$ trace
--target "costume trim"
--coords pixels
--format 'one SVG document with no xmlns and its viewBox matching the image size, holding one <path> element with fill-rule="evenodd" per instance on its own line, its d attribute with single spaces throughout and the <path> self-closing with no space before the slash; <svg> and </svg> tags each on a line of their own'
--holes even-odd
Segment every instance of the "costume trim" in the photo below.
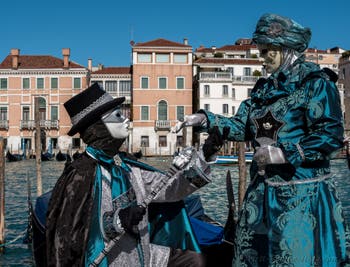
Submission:
<svg viewBox="0 0 350 267">
<path fill-rule="evenodd" d="M 297 180 L 282 182 L 276 182 L 271 180 L 271 178 L 265 180 L 265 181 L 269 186 L 276 187 L 291 185 L 307 184 L 309 183 L 320 182 L 330 178 L 334 176 L 331 174 L 327 174 L 329 175 L 325 175 L 309 179 L 301 180 Z"/>
<path fill-rule="evenodd" d="M 305 161 L 305 155 L 303 150 L 299 144 L 298 142 L 296 145 L 296 146 L 299 153 L 302 159 L 302 161 Z"/>
</svg>

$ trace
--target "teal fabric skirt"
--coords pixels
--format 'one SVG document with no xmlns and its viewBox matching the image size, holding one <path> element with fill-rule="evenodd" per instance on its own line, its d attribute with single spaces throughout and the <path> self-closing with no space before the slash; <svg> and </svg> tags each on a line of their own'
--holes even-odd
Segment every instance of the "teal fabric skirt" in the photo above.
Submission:
<svg viewBox="0 0 350 267">
<path fill-rule="evenodd" d="M 345 223 L 341 204 L 338 198 L 333 179 L 328 177 L 304 183 L 269 183 L 262 177 L 258 177 L 248 188 L 243 205 L 236 233 L 235 248 L 235 254 L 232 266 L 242 267 L 247 266 L 280 266 L 307 267 L 316 266 L 329 267 L 348 266 L 350 254 L 350 233 Z"/>
</svg>

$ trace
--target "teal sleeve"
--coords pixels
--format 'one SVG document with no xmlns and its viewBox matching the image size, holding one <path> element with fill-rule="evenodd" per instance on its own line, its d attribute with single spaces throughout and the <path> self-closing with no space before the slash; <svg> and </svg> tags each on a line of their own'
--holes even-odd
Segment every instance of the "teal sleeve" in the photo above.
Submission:
<svg viewBox="0 0 350 267">
<path fill-rule="evenodd" d="M 207 131 L 215 126 L 218 126 L 221 133 L 222 133 L 225 126 L 230 128 L 228 139 L 230 141 L 246 141 L 251 140 L 251 136 L 249 124 L 249 113 L 251 105 L 250 99 L 246 99 L 248 100 L 243 101 L 240 106 L 237 112 L 234 116 L 230 117 L 226 117 L 222 115 L 215 114 L 211 112 L 204 110 L 199 110 L 198 113 L 204 113 L 207 117 L 207 128 L 202 130 Z"/>
<path fill-rule="evenodd" d="M 285 142 L 281 144 L 288 161 L 295 166 L 299 166 L 303 161 L 308 162 L 319 160 L 325 160 L 329 159 L 332 153 L 343 147 L 343 133 L 344 135 L 343 120 L 339 93 L 334 83 L 329 81 L 326 79 L 318 79 L 309 82 L 306 88 L 313 88 L 310 97 L 306 108 L 305 117 L 307 130 L 307 134 L 300 138 L 299 142 L 294 144 L 289 142 Z"/>
</svg>

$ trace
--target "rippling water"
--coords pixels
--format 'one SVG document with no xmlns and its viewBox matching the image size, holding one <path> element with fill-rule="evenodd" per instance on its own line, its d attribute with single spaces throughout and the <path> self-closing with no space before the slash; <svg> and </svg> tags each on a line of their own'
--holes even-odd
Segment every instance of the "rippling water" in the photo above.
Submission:
<svg viewBox="0 0 350 267">
<path fill-rule="evenodd" d="M 6 241 L 10 242 L 21 235 L 26 228 L 28 220 L 27 193 L 27 176 L 32 184 L 32 198 L 35 202 L 36 194 L 36 169 L 35 160 L 25 160 L 25 161 L 6 163 L 5 174 L 6 183 L 5 196 L 5 213 Z M 207 214 L 224 225 L 227 215 L 227 203 L 225 179 L 227 170 L 231 170 L 231 175 L 233 180 L 235 193 L 237 198 L 237 191 L 238 169 L 236 164 L 229 166 L 214 166 L 212 170 L 212 183 L 200 189 L 198 193 L 202 196 L 202 202 Z M 4 254 L 0 255 L 0 266 L 32 266 L 32 257 L 27 245 L 22 243 L 22 237 L 6 247 Z M 337 178 L 336 180 L 340 199 L 342 200 L 347 222 L 350 222 L 350 181 L 349 176 L 350 172 L 347 167 L 345 160 L 334 160 L 332 163 L 332 169 Z M 64 163 L 55 161 L 49 162 L 42 162 L 43 194 L 52 188 L 64 167 Z M 161 169 L 165 169 L 169 164 L 169 158 L 145 158 L 144 161 Z"/>
</svg>

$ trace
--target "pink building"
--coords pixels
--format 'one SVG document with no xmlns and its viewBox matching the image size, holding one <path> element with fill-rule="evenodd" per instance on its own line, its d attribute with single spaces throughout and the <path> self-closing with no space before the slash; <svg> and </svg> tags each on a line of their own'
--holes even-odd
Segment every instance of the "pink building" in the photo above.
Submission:
<svg viewBox="0 0 350 267">
<path fill-rule="evenodd" d="M 70 119 L 63 106 L 64 102 L 87 87 L 88 70 L 84 67 L 70 60 L 70 49 L 65 47 L 62 51 L 62 59 L 47 55 L 21 55 L 19 49 L 11 49 L 11 53 L 4 59 L 0 65 L 0 134 L 6 141 L 8 149 L 14 153 L 22 153 L 25 148 L 27 154 L 35 149 L 35 99 L 39 97 L 39 104 L 40 122 L 42 138 L 41 142 L 43 151 L 50 148 L 66 150 L 80 146 L 80 137 L 72 138 L 66 135 L 71 126 Z"/>
<path fill-rule="evenodd" d="M 185 38 L 183 43 L 179 43 L 163 39 L 158 39 L 147 42 L 134 44 L 132 48 L 132 84 L 133 88 L 132 105 L 132 118 L 133 122 L 131 146 L 134 152 L 141 149 L 144 155 L 171 155 L 175 152 L 177 148 L 186 145 L 190 145 L 192 133 L 191 129 L 182 131 L 177 134 L 172 133 L 171 128 L 176 125 L 176 121 L 193 112 L 192 107 L 193 76 L 192 63 L 192 48 Z"/>
</svg>

